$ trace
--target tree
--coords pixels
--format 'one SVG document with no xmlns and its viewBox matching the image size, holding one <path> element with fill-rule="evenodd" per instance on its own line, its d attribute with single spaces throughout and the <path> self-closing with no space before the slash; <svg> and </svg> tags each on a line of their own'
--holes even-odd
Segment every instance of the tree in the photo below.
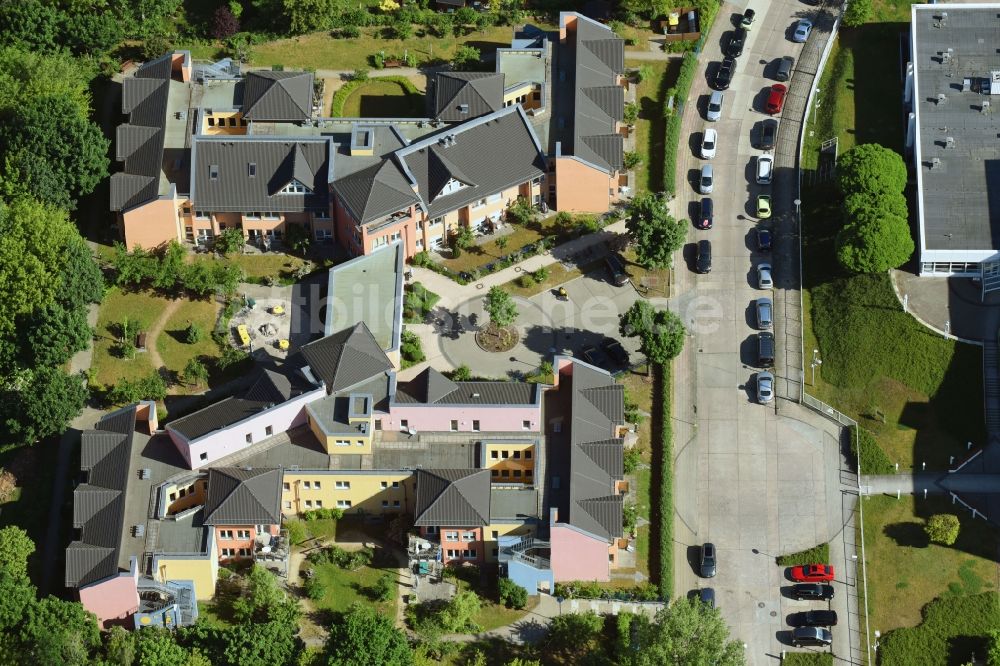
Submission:
<svg viewBox="0 0 1000 666">
<path fill-rule="evenodd" d="M 844 25 L 850 27 L 857 27 L 866 23 L 871 19 L 872 13 L 872 4 L 871 0 L 852 0 L 848 4 L 842 19 Z"/>
<path fill-rule="evenodd" d="M 500 330 L 502 335 L 506 338 L 507 330 L 516 320 L 519 314 L 515 303 L 508 293 L 501 287 L 496 285 L 490 288 L 484 301 L 484 307 L 492 324 Z"/>
<path fill-rule="evenodd" d="M 126 631 L 123 627 L 115 625 L 111 627 L 105 637 L 105 654 L 108 662 L 120 666 L 133 666 L 136 661 L 136 639 L 139 632 Z"/>
<path fill-rule="evenodd" d="M 0 570 L 5 571 L 13 577 L 21 579 L 27 577 L 27 560 L 35 552 L 35 544 L 24 529 L 16 526 L 8 526 L 0 529 Z"/>
<path fill-rule="evenodd" d="M 395 595 L 398 587 L 395 580 L 391 574 L 383 574 L 377 581 L 372 590 L 373 597 L 378 601 L 385 602 L 390 601 Z"/>
<path fill-rule="evenodd" d="M 461 256 L 462 251 L 470 247 L 474 242 L 475 238 L 471 229 L 467 226 L 461 226 L 458 230 L 451 235 L 451 245 L 455 258 Z"/>
<path fill-rule="evenodd" d="M 311 245 L 312 239 L 307 229 L 303 225 L 293 224 L 286 224 L 285 241 L 285 245 L 295 253 L 301 255 L 305 255 L 308 251 Z"/>
<path fill-rule="evenodd" d="M 413 656 L 405 635 L 402 631 L 396 628 L 393 621 L 371 607 L 354 603 L 342 617 L 340 621 L 331 627 L 327 644 L 328 666 L 410 666 Z"/>
<path fill-rule="evenodd" d="M 501 253 L 505 250 L 509 243 L 509 238 L 506 236 L 501 236 L 495 240 L 498 249 Z"/>
<path fill-rule="evenodd" d="M 115 256 L 111 262 L 116 274 L 115 282 L 120 286 L 138 286 L 154 278 L 159 273 L 159 264 L 157 258 L 150 252 L 138 246 L 130 253 L 122 243 L 115 242 Z"/>
<path fill-rule="evenodd" d="M 241 252 L 246 242 L 242 229 L 231 227 L 224 230 L 215 238 L 214 245 L 214 249 L 222 255 L 227 255 Z"/>
<path fill-rule="evenodd" d="M 624 165 L 627 171 L 634 169 L 643 161 L 639 153 L 635 151 L 629 151 L 624 153 Z"/>
<path fill-rule="evenodd" d="M 838 234 L 836 240 L 836 254 L 839 262 L 848 270 L 859 273 L 869 273 L 882 272 L 899 266 L 908 261 L 915 248 L 908 224 L 904 218 L 888 213 L 879 213 L 871 211 L 844 226 Z"/>
<path fill-rule="evenodd" d="M 249 622 L 255 618 L 260 619 L 265 616 L 269 608 L 285 600 L 285 595 L 278 587 L 276 577 L 265 568 L 255 564 L 249 575 L 244 593 L 232 603 L 234 618 L 239 622 Z"/>
<path fill-rule="evenodd" d="M 499 592 L 499 601 L 509 608 L 520 609 L 524 608 L 527 603 L 527 590 L 508 578 L 504 577 L 500 577 L 498 582 Z"/>
<path fill-rule="evenodd" d="M 185 330 L 185 342 L 189 344 L 195 344 L 202 340 L 204 336 L 204 331 L 202 327 L 195 322 L 190 322 L 188 326 Z"/>
<path fill-rule="evenodd" d="M 471 380 L 471 370 L 468 365 L 462 364 L 451 373 L 451 377 L 452 381 L 467 381 Z"/>
<path fill-rule="evenodd" d="M 28 444 L 64 431 L 71 420 L 80 414 L 88 394 L 79 375 L 70 375 L 56 367 L 40 367 L 26 373 L 27 377 L 14 395 L 9 396 L 3 401 L 4 425 L 11 436 L 17 443 Z"/>
<path fill-rule="evenodd" d="M 953 545 L 959 536 L 960 528 L 960 522 L 958 516 L 953 514 L 935 514 L 930 517 L 925 526 L 925 531 L 931 541 L 945 545 Z"/>
<path fill-rule="evenodd" d="M 632 652 L 630 663 L 634 666 L 650 666 L 661 664 L 713 664 L 719 666 L 742 666 L 745 662 L 745 651 L 740 642 L 729 639 L 729 631 L 718 610 L 695 599 L 680 598 L 674 601 L 669 607 L 658 612 L 652 622 L 638 615 L 633 622 L 637 625 L 635 648 Z"/>
<path fill-rule="evenodd" d="M 635 243 L 638 263 L 647 268 L 662 268 L 670 265 L 672 256 L 684 243 L 686 238 L 688 223 L 683 220 L 675 220 L 669 215 L 664 199 L 652 193 L 644 192 L 637 195 L 629 205 L 626 227 L 631 241 Z"/>
<path fill-rule="evenodd" d="M 846 195 L 842 204 L 842 209 L 845 223 L 849 224 L 853 221 L 868 214 L 885 215 L 894 215 L 906 219 L 908 215 L 908 208 L 905 196 L 901 193 L 888 193 L 878 194 L 865 191 L 858 191 Z"/>
<path fill-rule="evenodd" d="M 205 364 L 195 356 L 187 362 L 183 371 L 183 376 L 186 381 L 196 386 L 207 383 L 209 377 L 209 373 Z"/>
<path fill-rule="evenodd" d="M 874 194 L 903 192 L 907 182 L 907 170 L 902 158 L 897 152 L 878 144 L 869 143 L 856 145 L 837 159 L 837 176 L 838 186 L 845 195 L 857 192 L 868 192 Z"/>
<path fill-rule="evenodd" d="M 481 608 L 480 598 L 476 593 L 469 590 L 463 590 L 454 595 L 438 614 L 437 621 L 445 633 L 477 633 L 480 629 L 473 619 L 479 612 Z"/>
<path fill-rule="evenodd" d="M 233 13 L 229 6 L 223 5 L 217 8 L 213 15 L 212 36 L 216 39 L 224 39 L 240 31 L 239 19 Z"/>
<path fill-rule="evenodd" d="M 0 25 L 4 25 L 4 30 L 0 33 L 3 44 L 14 46 L 29 51 L 45 52 L 57 50 L 60 40 L 60 15 L 57 9 L 39 0 L 25 0 L 17 2 L 8 2 L 0 3 Z"/>
<path fill-rule="evenodd" d="M 66 13 L 62 16 L 61 30 L 62 34 L 61 41 L 65 44 L 76 54 L 106 55 L 116 48 L 123 39 L 123 33 L 119 22 L 112 12 L 100 11 L 79 10 Z"/>
<path fill-rule="evenodd" d="M 592 611 L 583 613 L 569 613 L 552 618 L 545 644 L 545 652 L 555 663 L 568 665 L 580 663 L 589 655 L 601 652 L 601 636 L 604 624 L 603 618 Z"/>
<path fill-rule="evenodd" d="M 54 302 L 35 311 L 29 319 L 29 323 L 22 332 L 26 347 L 30 349 L 34 366 L 59 366 L 69 360 L 76 352 L 84 350 L 89 346 L 93 333 L 87 321 L 85 309 L 80 308 L 68 309 L 59 302 Z"/>
<path fill-rule="evenodd" d="M 276 664 L 295 664 L 303 647 L 302 643 L 296 636 L 297 628 L 296 624 L 283 619 L 264 622 L 248 622 L 233 627 L 225 633 L 226 644 L 224 655 L 226 663 L 244 666 L 272 666 Z"/>
<path fill-rule="evenodd" d="M 71 307 L 101 302 L 104 294 L 104 278 L 91 250 L 78 234 L 69 233 L 61 254 L 60 273 L 60 287 L 55 297 Z"/>
<path fill-rule="evenodd" d="M 526 224 L 532 221 L 535 216 L 535 209 L 526 197 L 519 196 L 515 202 L 508 207 L 505 214 L 507 221 L 522 224 Z"/>
<path fill-rule="evenodd" d="M 626 103 L 624 109 L 624 114 L 623 118 L 625 123 L 630 126 L 634 126 L 637 121 L 639 113 L 639 108 L 637 104 L 633 103 Z"/>
<path fill-rule="evenodd" d="M 134 641 L 138 664 L 145 666 L 187 666 L 189 655 L 188 651 L 177 643 L 172 633 L 167 629 L 159 627 L 145 627 L 135 631 Z"/>
<path fill-rule="evenodd" d="M 455 71 L 475 71 L 481 66 L 481 53 L 479 49 L 468 45 L 460 45 L 456 50 L 452 60 L 452 66 Z"/>
<path fill-rule="evenodd" d="M 151 281 L 154 288 L 170 292 L 175 289 L 185 271 L 186 259 L 186 251 L 175 239 L 171 239 L 165 247 L 159 252 L 158 265 Z"/>
<path fill-rule="evenodd" d="M 988 633 L 987 660 L 987 666 L 1000 666 L 1000 630 L 996 630 Z"/>
<path fill-rule="evenodd" d="M 663 365 L 678 356 L 683 347 L 686 331 L 679 317 L 669 310 L 654 308 L 647 300 L 639 299 L 620 318 L 619 331 L 625 337 L 640 337 L 640 350 L 652 364 Z"/>
<path fill-rule="evenodd" d="M 301 34 L 327 28 L 331 23 L 338 4 L 336 0 L 283 0 L 283 12 L 289 21 L 289 29 L 292 34 Z"/>
<path fill-rule="evenodd" d="M 432 14 L 428 19 L 426 26 L 427 30 L 434 36 L 440 38 L 445 36 L 453 30 L 453 20 L 450 14 Z"/>
<path fill-rule="evenodd" d="M 6 635 L 2 640 L 5 647 L 14 646 L 10 654 L 30 655 L 30 659 L 20 663 L 55 664 L 70 666 L 81 666 L 92 663 L 91 654 L 100 644 L 100 635 L 95 616 L 84 609 L 81 603 L 64 601 L 51 596 L 35 601 L 33 587 L 27 586 L 31 593 L 31 601 L 23 610 L 23 614 L 16 626 L 5 631 Z"/>
</svg>

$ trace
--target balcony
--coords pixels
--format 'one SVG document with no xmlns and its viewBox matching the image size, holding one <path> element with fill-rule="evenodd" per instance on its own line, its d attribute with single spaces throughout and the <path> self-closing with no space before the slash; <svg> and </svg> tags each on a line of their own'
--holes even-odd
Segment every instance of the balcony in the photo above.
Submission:
<svg viewBox="0 0 1000 666">
<path fill-rule="evenodd" d="M 287 574 L 287 569 L 290 547 L 287 530 L 281 530 L 277 536 L 269 535 L 258 536 L 257 540 L 254 545 L 254 561 L 269 569 L 275 570 L 281 575 Z"/>
<path fill-rule="evenodd" d="M 500 538 L 499 561 L 502 563 L 512 561 L 519 562 L 536 569 L 543 570 L 551 570 L 550 558 L 541 555 L 550 553 L 550 542 L 539 540 L 532 537 L 515 538 L 509 542 L 505 536 Z"/>
</svg>

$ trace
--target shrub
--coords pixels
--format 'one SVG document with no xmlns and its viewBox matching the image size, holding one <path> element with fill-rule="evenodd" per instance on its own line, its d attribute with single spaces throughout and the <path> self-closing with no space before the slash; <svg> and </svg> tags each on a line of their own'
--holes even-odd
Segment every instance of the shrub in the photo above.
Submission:
<svg viewBox="0 0 1000 666">
<path fill-rule="evenodd" d="M 550 276 L 550 271 L 548 267 L 543 266 L 537 269 L 531 274 L 536 282 L 541 283 L 548 279 Z"/>
<path fill-rule="evenodd" d="M 216 364 L 220 371 L 225 371 L 229 368 L 245 362 L 249 357 L 245 351 L 238 349 L 226 344 L 223 348 L 220 357 L 216 360 Z"/>
<path fill-rule="evenodd" d="M 824 543 L 805 550 L 777 557 L 775 562 L 780 566 L 791 566 L 816 563 L 826 563 L 830 562 L 830 555 L 829 544 Z"/>
<path fill-rule="evenodd" d="M 347 25 L 341 28 L 338 33 L 341 38 L 352 39 L 356 39 L 360 37 L 361 33 L 360 29 L 356 26 Z"/>
<path fill-rule="evenodd" d="M 696 72 L 698 64 L 697 56 L 692 53 L 685 53 L 677 80 L 674 86 L 666 91 L 666 96 L 662 101 L 663 111 L 667 119 L 665 132 L 664 163 L 663 171 L 664 189 L 673 194 L 676 190 L 676 164 L 681 128 L 683 100 L 686 100 Z M 667 100 L 673 95 L 675 106 L 673 110 L 668 109 Z M 703 27 L 703 31 L 707 31 L 708 27 Z"/>
<path fill-rule="evenodd" d="M 625 450 L 624 453 L 623 466 L 625 474 L 632 474 L 637 470 L 642 461 L 642 457 L 641 453 L 637 447 L 633 446 Z"/>
<path fill-rule="evenodd" d="M 295 519 L 289 519 L 284 521 L 284 526 L 288 533 L 288 539 L 293 544 L 298 544 L 304 542 L 308 537 L 306 528 L 302 521 Z"/>
<path fill-rule="evenodd" d="M 479 49 L 468 45 L 461 45 L 456 50 L 452 60 L 452 66 L 457 71 L 473 71 L 477 69 L 481 66 L 481 54 Z"/>
<path fill-rule="evenodd" d="M 509 608 L 522 609 L 527 605 L 527 593 L 526 589 L 508 578 L 502 577 L 498 580 L 499 592 L 499 598 L 500 602 Z"/>
<path fill-rule="evenodd" d="M 372 562 L 373 550 L 366 548 L 356 551 L 347 551 L 337 546 L 330 546 L 310 553 L 307 558 L 313 565 L 332 564 L 347 570 L 355 570 Z"/>
<path fill-rule="evenodd" d="M 595 581 L 570 581 L 565 583 L 557 583 L 555 587 L 555 596 L 571 599 L 610 599 L 652 601 L 662 598 L 656 585 L 648 582 L 631 588 L 606 587 Z"/>
<path fill-rule="evenodd" d="M 462 364 L 459 367 L 452 371 L 450 377 L 452 381 L 468 381 L 472 379 L 471 370 L 468 365 Z"/>
<path fill-rule="evenodd" d="M 632 534 L 636 529 L 638 517 L 638 508 L 636 504 L 632 503 L 623 505 L 623 527 L 625 534 Z"/>
<path fill-rule="evenodd" d="M 313 577 L 307 578 L 304 586 L 307 596 L 312 600 L 317 601 L 323 598 L 326 592 L 326 587 L 320 580 L 318 577 L 314 576 Z"/>
<path fill-rule="evenodd" d="M 895 466 L 876 440 L 874 434 L 866 429 L 858 428 L 855 436 L 851 436 L 851 452 L 855 461 L 860 460 L 860 473 L 867 475 L 887 475 L 895 473 Z"/>
<path fill-rule="evenodd" d="M 925 531 L 931 541 L 945 545 L 953 545 L 957 539 L 960 531 L 960 522 L 958 516 L 953 514 L 935 514 L 930 517 L 925 526 Z"/>
<path fill-rule="evenodd" d="M 242 230 L 238 228 L 227 228 L 220 233 L 215 239 L 214 244 L 214 249 L 222 255 L 232 254 L 241 251 L 246 242 Z"/>
<path fill-rule="evenodd" d="M 185 341 L 189 344 L 195 344 L 201 341 L 204 337 L 204 330 L 200 325 L 194 322 L 191 322 L 185 331 Z"/>
<path fill-rule="evenodd" d="M 968 663 L 973 652 L 981 655 L 984 647 L 982 637 L 1000 625 L 1000 605 L 996 591 L 967 596 L 946 596 L 930 602 L 922 610 L 922 620 L 921 625 L 892 630 L 881 639 L 878 662 L 884 666 L 909 666 L 913 664 L 943 663 Z"/>
<path fill-rule="evenodd" d="M 525 272 L 518 279 L 519 286 L 526 289 L 535 286 L 538 282 L 533 274 Z"/>
<path fill-rule="evenodd" d="M 410 367 L 425 360 L 425 356 L 422 350 L 422 345 L 419 337 L 413 332 L 408 330 L 404 330 L 401 335 L 401 347 L 400 351 L 402 359 L 401 365 L 403 369 Z"/>
<path fill-rule="evenodd" d="M 136 380 L 120 379 L 110 390 L 107 395 L 108 401 L 115 405 L 128 404 L 141 400 L 163 400 L 166 395 L 166 384 L 158 372 L 154 370 L 149 376 Z"/>
<path fill-rule="evenodd" d="M 390 574 L 385 574 L 379 578 L 372 590 L 373 596 L 377 601 L 386 602 L 390 601 L 396 593 L 397 585 L 393 578 Z"/>
</svg>

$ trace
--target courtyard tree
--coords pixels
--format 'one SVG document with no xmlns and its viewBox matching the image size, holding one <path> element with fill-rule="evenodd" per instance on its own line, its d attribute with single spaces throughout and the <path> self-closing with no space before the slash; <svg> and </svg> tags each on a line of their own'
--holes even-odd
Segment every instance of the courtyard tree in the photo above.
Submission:
<svg viewBox="0 0 1000 666">
<path fill-rule="evenodd" d="M 239 21 L 229 6 L 223 5 L 217 8 L 213 15 L 212 30 L 212 36 L 216 39 L 224 39 L 238 32 L 240 28 Z"/>
<path fill-rule="evenodd" d="M 519 314 L 515 303 L 511 296 L 501 287 L 496 285 L 490 288 L 484 301 L 484 308 L 489 316 L 490 322 L 505 341 L 509 335 L 509 329 L 515 322 Z"/>
<path fill-rule="evenodd" d="M 17 578 L 27 578 L 27 560 L 35 552 L 35 544 L 24 529 L 12 525 L 0 529 L 0 569 Z"/>
<path fill-rule="evenodd" d="M 633 618 L 633 628 L 635 643 L 629 663 L 634 666 L 650 666 L 662 664 L 711 664 L 719 666 L 742 666 L 746 663 L 745 651 L 741 642 L 730 639 L 728 628 L 718 609 L 690 598 L 676 599 L 668 608 L 660 610 L 652 621 L 638 615 Z"/>
<path fill-rule="evenodd" d="M 874 273 L 896 268 L 908 261 L 916 248 L 906 219 L 890 213 L 879 213 L 872 211 L 863 214 L 848 223 L 841 229 L 836 238 L 836 255 L 839 262 L 844 268 L 857 273 Z"/>
<path fill-rule="evenodd" d="M 215 238 L 214 245 L 214 249 L 219 253 L 223 255 L 233 254 L 241 251 L 246 243 L 242 230 L 238 228 L 232 227 L 224 230 Z"/>
<path fill-rule="evenodd" d="M 651 364 L 663 365 L 679 355 L 683 347 L 686 331 L 679 317 L 669 310 L 654 308 L 647 300 L 639 299 L 620 317 L 619 332 L 626 337 L 638 337 L 640 341 L 640 350 Z"/>
<path fill-rule="evenodd" d="M 868 192 L 873 194 L 898 193 L 903 191 L 907 182 L 907 170 L 902 158 L 898 153 L 879 144 L 870 143 L 856 145 L 838 158 L 836 171 L 838 186 L 845 195 L 857 192 Z"/>
<path fill-rule="evenodd" d="M 265 617 L 269 608 L 285 600 L 285 595 L 278 586 L 275 576 L 265 568 L 255 564 L 249 575 L 244 593 L 232 603 L 233 617 L 239 622 L 246 622 Z"/>
<path fill-rule="evenodd" d="M 11 395 L 5 395 L 1 406 L 5 428 L 13 438 L 5 444 L 29 444 L 64 431 L 72 419 L 80 414 L 88 394 L 79 375 L 69 375 L 61 368 L 43 366 L 24 373 L 18 381 L 17 390 Z"/>
<path fill-rule="evenodd" d="M 925 526 L 925 531 L 928 537 L 932 542 L 947 545 L 953 545 L 959 536 L 960 528 L 960 522 L 958 516 L 953 514 L 935 514 L 930 517 Z"/>
<path fill-rule="evenodd" d="M 413 656 L 406 637 L 402 631 L 396 628 L 393 621 L 372 607 L 356 603 L 330 629 L 327 645 L 327 666 L 409 666 L 412 662 Z"/>
<path fill-rule="evenodd" d="M 469 226 L 462 226 L 450 236 L 450 242 L 454 257 L 459 257 L 465 249 L 471 247 L 474 242 L 475 238 L 474 234 Z"/>
<path fill-rule="evenodd" d="M 555 664 L 568 665 L 581 663 L 588 655 L 601 653 L 601 641 L 604 624 L 603 618 L 592 611 L 582 613 L 569 613 L 552 618 L 544 645 L 545 653 Z"/>
<path fill-rule="evenodd" d="M 672 256 L 685 242 L 688 224 L 686 220 L 675 220 L 669 213 L 664 199 L 652 193 L 644 192 L 639 194 L 630 202 L 627 213 L 626 226 L 630 240 L 635 244 L 638 263 L 647 268 L 662 268 L 670 265 Z"/>
<path fill-rule="evenodd" d="M 205 364 L 198 357 L 193 357 L 186 364 L 182 374 L 186 381 L 196 386 L 200 386 L 208 382 L 209 373 Z"/>
<path fill-rule="evenodd" d="M 848 4 L 844 12 L 842 21 L 845 26 L 852 27 L 858 27 L 868 22 L 871 18 L 873 9 L 872 0 L 852 0 Z"/>
<path fill-rule="evenodd" d="M 468 45 L 461 45 L 456 50 L 452 60 L 452 66 L 455 71 L 475 71 L 481 64 L 481 53 L 479 49 Z"/>
<path fill-rule="evenodd" d="M 31 351 L 34 365 L 57 366 L 66 362 L 77 352 L 85 349 L 89 346 L 93 333 L 86 319 L 86 310 L 82 308 L 68 308 L 59 302 L 55 302 L 35 311 L 30 318 L 30 324 L 23 329 L 25 344 Z"/>
<path fill-rule="evenodd" d="M 498 581 L 499 593 L 499 598 L 500 602 L 510 608 L 520 609 L 524 608 L 527 603 L 527 590 L 520 585 L 506 577 L 500 577 Z"/>
</svg>

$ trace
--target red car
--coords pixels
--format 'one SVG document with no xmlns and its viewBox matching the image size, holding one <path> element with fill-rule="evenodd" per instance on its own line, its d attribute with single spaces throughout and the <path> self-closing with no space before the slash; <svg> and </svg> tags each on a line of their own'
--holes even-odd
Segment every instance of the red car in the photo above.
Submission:
<svg viewBox="0 0 1000 666">
<path fill-rule="evenodd" d="M 834 578 L 834 569 L 832 565 L 820 564 L 811 564 L 807 565 L 796 566 L 791 569 L 791 576 L 794 581 L 801 582 L 821 582 L 832 581 Z"/>
<path fill-rule="evenodd" d="M 781 112 L 787 91 L 787 87 L 782 84 L 773 84 L 770 89 L 769 95 L 766 104 L 766 111 L 770 114 L 777 114 Z"/>
</svg>

